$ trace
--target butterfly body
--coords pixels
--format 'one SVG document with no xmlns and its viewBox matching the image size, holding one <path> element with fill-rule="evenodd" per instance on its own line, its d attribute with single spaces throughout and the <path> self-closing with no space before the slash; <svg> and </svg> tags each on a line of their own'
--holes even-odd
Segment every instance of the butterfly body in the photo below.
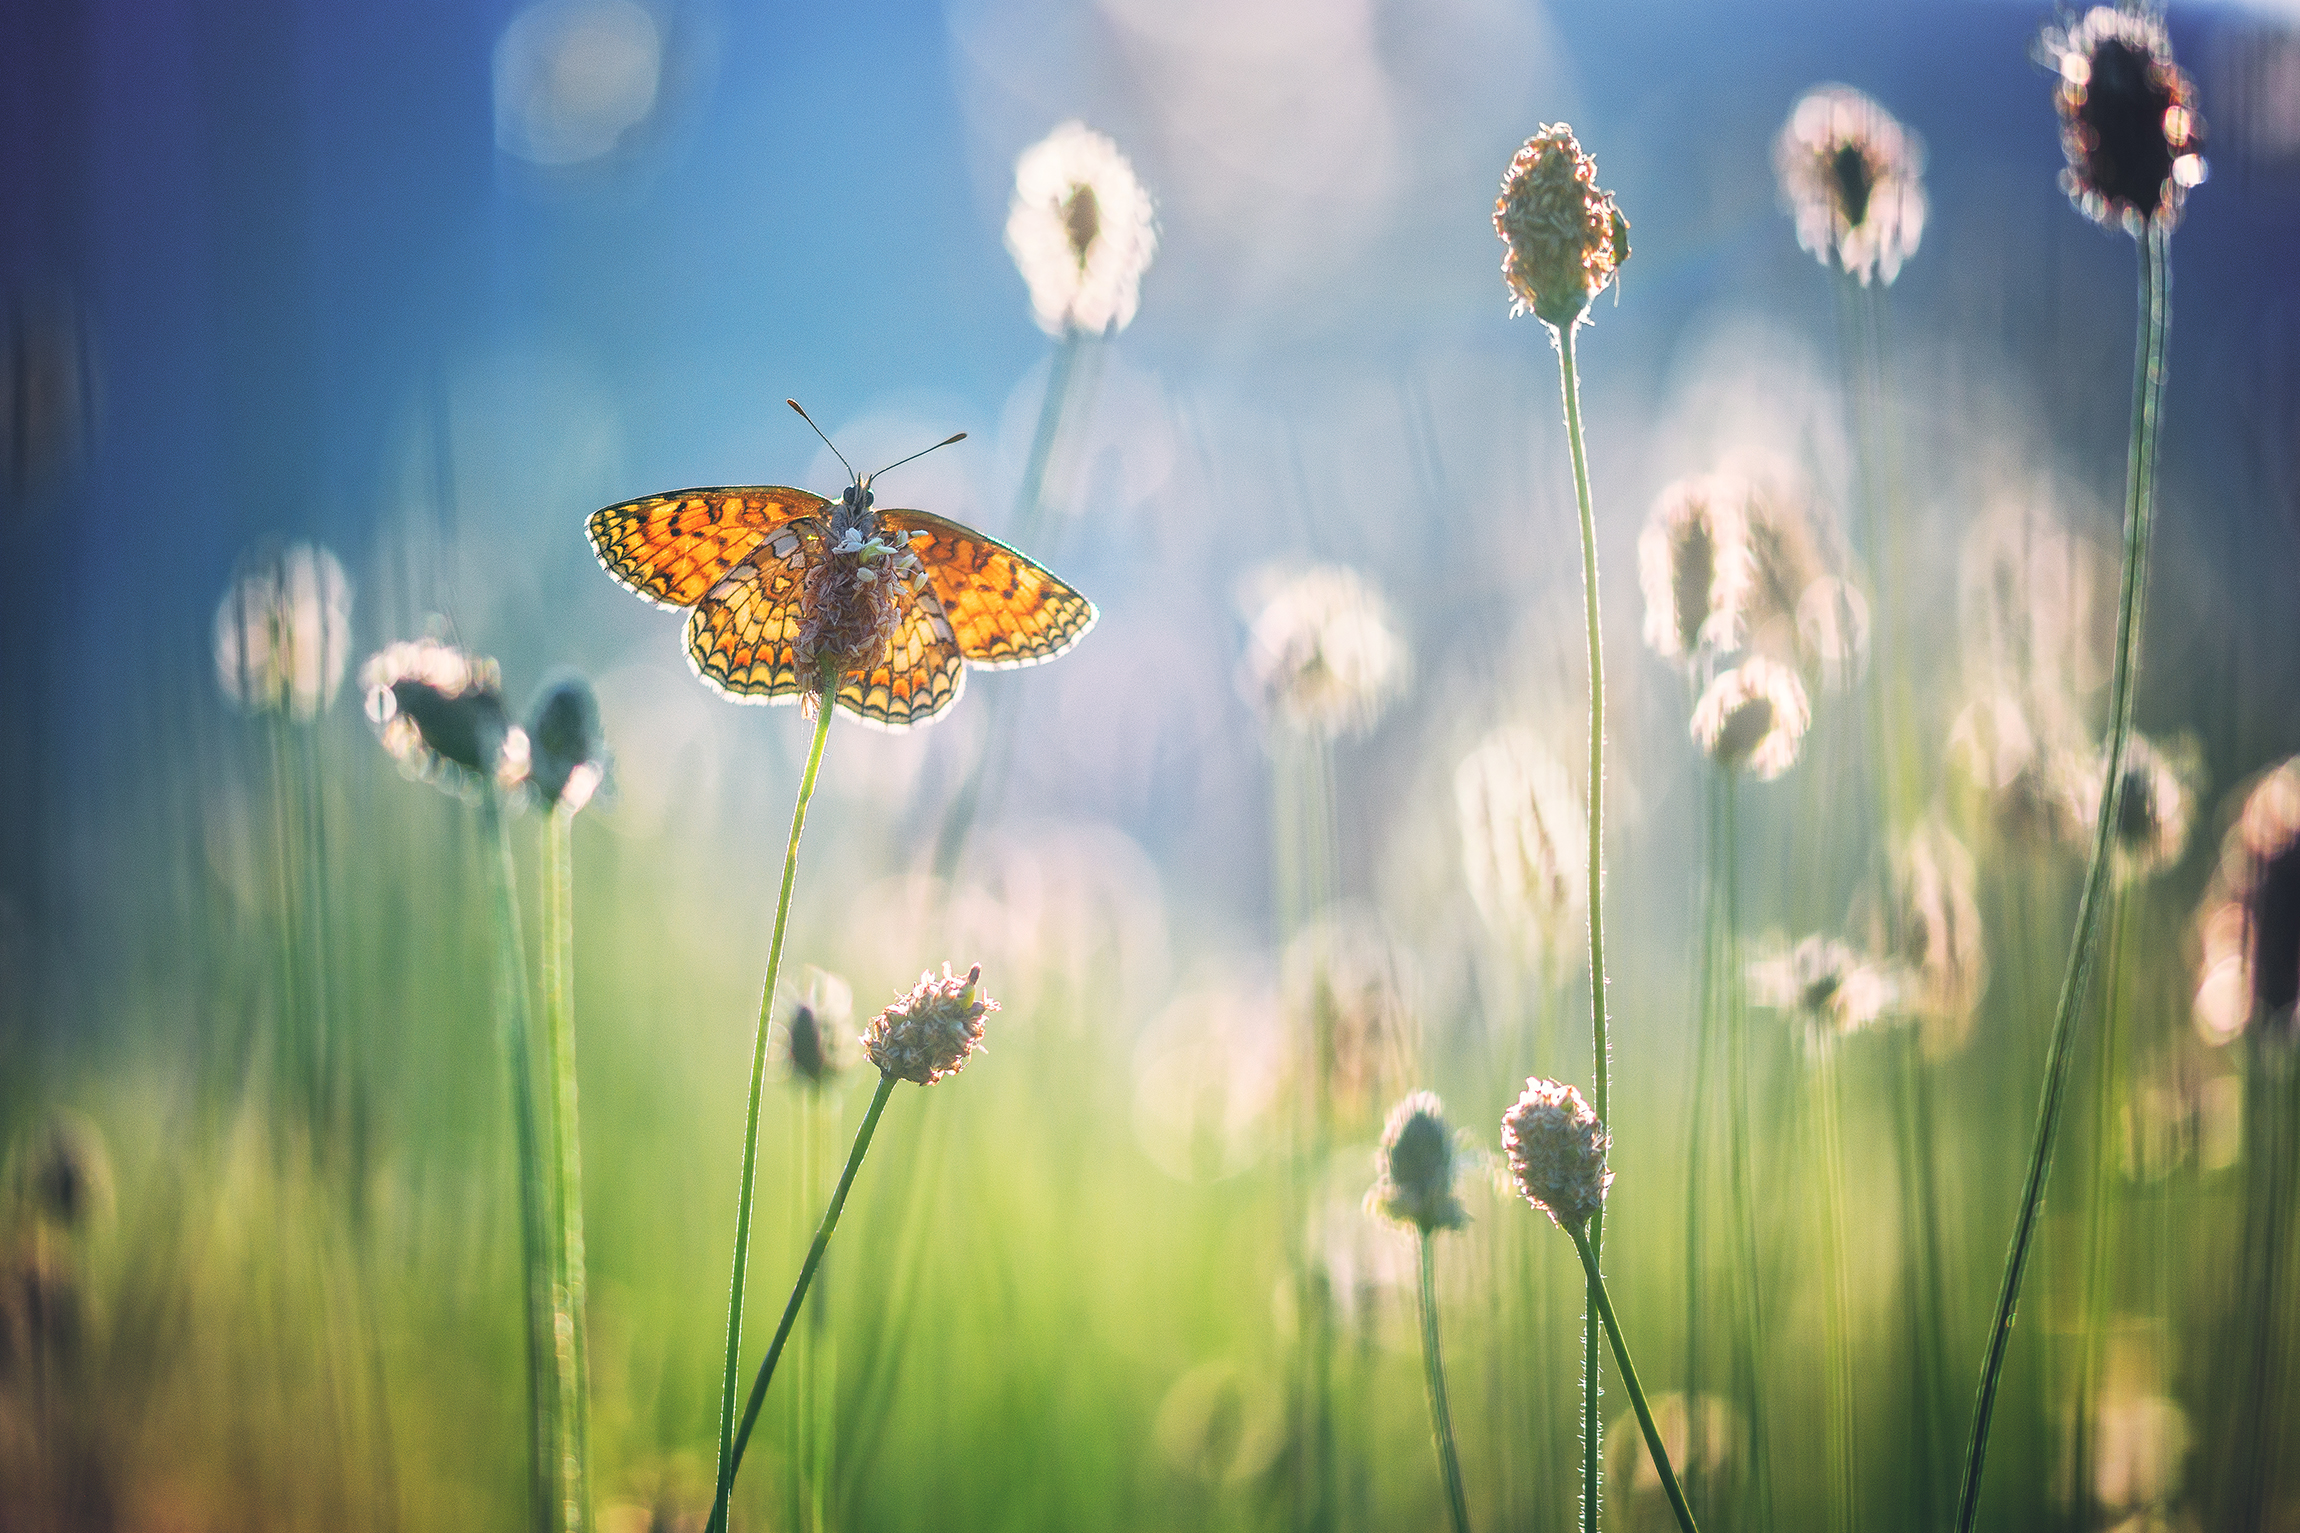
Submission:
<svg viewBox="0 0 2300 1533">
<path fill-rule="evenodd" d="M 877 510 L 867 476 L 850 483 L 837 501 L 787 486 L 694 488 L 625 502 L 593 513 L 587 527 L 601 563 L 619 583 L 657 605 L 689 610 L 685 635 L 689 663 L 704 681 L 737 701 L 773 704 L 814 700 L 818 690 L 843 711 L 876 727 L 899 731 L 932 721 L 963 693 L 966 665 L 1005 668 L 1040 663 L 1072 648 L 1099 617 L 1092 603 L 1024 555 L 957 523 L 919 510 Z"/>
</svg>

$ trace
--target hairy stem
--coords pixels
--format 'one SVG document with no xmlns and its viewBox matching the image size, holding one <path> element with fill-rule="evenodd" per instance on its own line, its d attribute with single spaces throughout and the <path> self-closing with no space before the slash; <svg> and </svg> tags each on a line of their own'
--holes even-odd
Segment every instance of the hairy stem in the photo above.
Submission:
<svg viewBox="0 0 2300 1533">
<path fill-rule="evenodd" d="M 1631 1360 L 1608 1295 L 1592 1243 L 1580 1226 L 1568 1230 L 1576 1245 L 1589 1281 L 1589 1292 L 1597 1308 L 1657 1472 L 1682 1533 L 1699 1533 L 1696 1522 L 1684 1495 Z"/>
<path fill-rule="evenodd" d="M 1565 418 L 1580 518 L 1589 678 L 1588 856 L 1587 893 L 1593 1056 L 1593 1097 L 1597 1117 L 1609 1123 L 1609 1067 L 1602 906 L 1604 688 L 1595 523 L 1580 414 L 1573 325 L 1555 329 Z M 1601 1358 L 1596 1325 L 1585 1312 L 1583 1440 L 1583 1533 L 1596 1533 L 1599 1523 L 1602 1461 Z M 1595 1309 L 1601 1263 L 1603 1212 L 1591 1218 L 1588 1233 L 1592 1267 L 1589 1307 Z"/>
<path fill-rule="evenodd" d="M 556 1391 L 556 1484 L 559 1527 L 573 1533 L 589 1524 L 586 1272 L 576 1059 L 572 1004 L 573 895 L 572 890 L 572 810 L 553 809 L 546 826 L 544 990 L 548 1067 L 554 1086 L 553 1128 L 556 1177 L 557 1240 L 553 1291 Z"/>
</svg>

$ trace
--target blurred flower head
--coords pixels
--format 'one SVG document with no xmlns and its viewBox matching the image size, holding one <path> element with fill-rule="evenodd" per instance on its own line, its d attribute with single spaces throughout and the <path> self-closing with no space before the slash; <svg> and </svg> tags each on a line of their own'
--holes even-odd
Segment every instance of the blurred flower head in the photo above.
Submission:
<svg viewBox="0 0 2300 1533">
<path fill-rule="evenodd" d="M 1809 1040 L 1816 1044 L 1866 1028 L 1888 1015 L 1901 1001 L 1902 980 L 1889 966 L 1868 959 L 1837 939 L 1816 935 L 1806 937 L 1786 952 L 1750 963 L 1747 976 L 1752 1003 L 1794 1014 L 1806 1022 Z"/>
<path fill-rule="evenodd" d="M 927 1085 L 957 1072 L 982 1045 L 985 1015 L 1001 1008 L 980 990 L 981 967 L 974 964 L 963 978 L 953 976 L 946 961 L 940 978 L 926 971 L 916 986 L 874 1017 L 861 1039 L 866 1058 L 886 1076 Z"/>
<path fill-rule="evenodd" d="M 1639 571 L 1646 607 L 1644 638 L 1661 658 L 1691 668 L 1705 651 L 1724 654 L 1739 646 L 1745 621 L 1745 606 L 1755 571 L 1744 516 L 1749 486 L 1736 476 L 1705 474 L 1679 479 L 1662 490 L 1639 538 Z"/>
<path fill-rule="evenodd" d="M 1561 941 L 1586 903 L 1588 840 L 1586 810 L 1567 773 L 1531 728 L 1512 724 L 1490 734 L 1461 761 L 1454 777 L 1465 873 L 1478 912 L 1497 937 L 1537 947 Z"/>
<path fill-rule="evenodd" d="M 1695 1486 L 1721 1497 L 1745 1468 L 1746 1434 L 1739 1414 L 1728 1400 L 1705 1394 L 1694 1396 L 1673 1392 L 1654 1395 L 1649 1403 L 1653 1419 L 1675 1473 L 1693 1495 Z M 1660 1476 L 1634 1422 L 1609 1428 L 1607 1446 L 1612 1494 L 1629 1504 L 1622 1526 L 1639 1530 L 1676 1527 L 1675 1517 L 1666 1504 Z"/>
<path fill-rule="evenodd" d="M 2164 19 L 2155 9 L 2131 4 L 2094 7 L 2073 23 L 2046 29 L 2036 45 L 2040 61 L 2057 73 L 2055 96 L 2067 165 L 2060 184 L 2079 210 L 2094 221 L 2138 235 L 2152 222 L 2177 223 L 2188 190 L 2204 181 L 2207 169 L 2201 154 L 2205 126 L 2197 111 L 2193 84 L 2174 62 Z"/>
<path fill-rule="evenodd" d="M 2300 757 L 2295 757 L 2259 779 L 2247 794 L 2228 833 L 2199 918 L 2202 954 L 2193 1014 L 2199 1031 L 2209 1043 L 2226 1043 L 2253 1026 L 2273 1027 L 2288 1037 L 2294 1032 L 2295 1001 L 2300 1001 Z"/>
<path fill-rule="evenodd" d="M 1968 850 L 1936 819 L 1928 819 L 1916 828 L 1892 859 L 1888 906 L 1874 945 L 1905 977 L 1901 995 L 1912 1012 L 1926 1022 L 1926 1044 L 1937 1054 L 1949 1053 L 1963 1041 L 1987 979 L 1987 962 L 1974 888 L 1974 863 Z"/>
<path fill-rule="evenodd" d="M 52 1112 L 19 1140 L 10 1157 L 7 1187 L 19 1216 L 32 1218 L 58 1231 L 80 1233 L 109 1221 L 115 1202 L 112 1169 L 103 1136 L 93 1123 L 76 1113 L 60 1110 Z"/>
<path fill-rule="evenodd" d="M 1308 1018 L 1315 1057 L 1295 1063 L 1304 1079 L 1317 1071 L 1336 1120 L 1350 1133 L 1373 1114 L 1377 1102 L 1417 1074 L 1420 1034 L 1411 998 L 1414 981 L 1411 956 L 1377 920 L 1356 911 L 1322 918 L 1303 931 L 1285 951 L 1282 977 L 1288 1014 Z"/>
<path fill-rule="evenodd" d="M 326 548 L 303 543 L 262 544 L 242 557 L 214 619 L 214 649 L 219 685 L 232 704 L 250 713 L 278 712 L 300 721 L 315 718 L 330 706 L 342 681 L 348 658 L 352 596 L 340 564 Z"/>
<path fill-rule="evenodd" d="M 780 1032 L 779 1063 L 786 1078 L 807 1088 L 820 1089 L 831 1084 L 850 1063 L 846 1041 L 852 1017 L 852 992 L 844 978 L 809 965 L 800 991 L 785 1007 L 786 1020 Z"/>
<path fill-rule="evenodd" d="M 1761 656 L 1752 656 L 1712 680 L 1698 701 L 1691 717 L 1691 733 L 1704 752 L 1723 768 L 1746 771 L 1759 780 L 1775 780 L 1796 763 L 1811 713 L 1804 686 L 1792 670 Z"/>
<path fill-rule="evenodd" d="M 1782 199 L 1795 218 L 1799 245 L 1825 264 L 1834 264 L 1866 286 L 1875 278 L 1889 285 L 1920 242 L 1927 209 L 1921 178 L 1923 155 L 1922 142 L 1868 95 L 1847 86 L 1832 84 L 1810 89 L 1797 101 L 1774 143 L 1774 165 Z"/>
<path fill-rule="evenodd" d="M 1386 1121 L 1376 1157 L 1376 1180 L 1366 1197 L 1369 1210 L 1400 1225 L 1425 1233 L 1462 1228 L 1467 1222 L 1467 1213 L 1454 1192 L 1458 1158 L 1453 1133 L 1445 1121 L 1442 1101 L 1433 1093 L 1419 1090 L 1398 1101 Z"/>
<path fill-rule="evenodd" d="M 2122 770 L 2123 786 L 2117 821 L 2111 830 L 2110 848 L 2118 875 L 2131 880 L 2145 879 L 2178 863 L 2186 848 L 2194 801 L 2187 780 L 2197 772 L 2198 754 L 2190 740 L 2165 748 L 2134 732 L 2128 741 Z M 2082 776 L 2081 816 L 2087 825 L 2096 823 L 2103 795 L 2105 752 Z"/>
<path fill-rule="evenodd" d="M 1134 1054 L 1134 1120 L 1137 1137 L 1149 1158 L 1170 1176 L 1185 1182 L 1212 1182 L 1243 1172 L 1259 1158 L 1271 1136 L 1272 1106 L 1279 1100 L 1286 1032 L 1276 1000 L 1267 986 L 1235 981 L 1185 991 L 1143 1031 Z"/>
<path fill-rule="evenodd" d="M 1240 674 L 1240 689 L 1265 717 L 1310 734 L 1336 737 L 1366 732 L 1404 689 L 1410 669 L 1409 653 L 1386 600 L 1353 569 L 1321 564 L 1279 584 L 1252 620 Z"/>
<path fill-rule="evenodd" d="M 1601 1209 L 1613 1175 L 1606 1162 L 1611 1139 L 1577 1088 L 1545 1078 L 1529 1078 L 1518 1100 L 1503 1116 L 1502 1143 L 1518 1192 L 1563 1228 L 1576 1231 Z"/>
<path fill-rule="evenodd" d="M 1070 120 L 1020 155 L 1004 241 L 1030 289 L 1035 317 L 1041 328 L 1056 336 L 1076 331 L 1098 334 L 1128 326 L 1137 311 L 1141 278 L 1156 253 L 1157 235 L 1151 199 L 1112 140 Z"/>
<path fill-rule="evenodd" d="M 1990 825 L 2004 845 L 2023 851 L 2082 851 L 2087 845 L 2085 829 L 2090 820 L 2089 798 L 2097 798 L 2097 773 L 2089 784 L 2077 751 L 2038 738 L 2020 701 L 2007 693 L 1994 693 L 1970 701 L 1953 719 L 1947 743 L 1949 759 L 1979 793 Z"/>
<path fill-rule="evenodd" d="M 543 804 L 575 813 L 583 809 L 606 779 L 609 763 L 597 699 L 586 678 L 567 671 L 548 682 L 536 699 L 526 731 L 531 754 L 529 786 Z"/>
<path fill-rule="evenodd" d="M 1512 315 L 1529 312 L 1560 331 L 1577 325 L 1629 256 L 1629 224 L 1616 205 L 1612 194 L 1597 187 L 1595 160 L 1583 152 L 1569 125 L 1545 125 L 1517 151 L 1503 178 L 1492 222 L 1507 247 L 1502 269 L 1513 297 Z"/>
<path fill-rule="evenodd" d="M 509 788 L 527 777 L 531 752 L 525 731 L 510 721 L 502 696 L 499 671 L 495 661 L 427 638 L 391 644 L 365 662 L 361 675 L 368 715 L 379 731 L 384 747 L 410 775 L 458 791 L 490 783 Z"/>
</svg>

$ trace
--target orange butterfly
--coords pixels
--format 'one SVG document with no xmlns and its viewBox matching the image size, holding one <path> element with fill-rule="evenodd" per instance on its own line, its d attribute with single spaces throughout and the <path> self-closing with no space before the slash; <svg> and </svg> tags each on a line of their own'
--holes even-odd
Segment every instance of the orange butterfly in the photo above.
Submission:
<svg viewBox="0 0 2300 1533">
<path fill-rule="evenodd" d="M 836 502 L 804 490 L 774 486 L 687 489 L 625 502 L 592 513 L 586 525 L 598 559 L 618 583 L 660 606 L 691 609 L 684 632 L 690 664 L 704 681 L 740 702 L 813 702 L 824 665 L 837 680 L 832 701 L 858 720 L 895 732 L 929 722 L 958 701 L 968 664 L 1001 670 L 1039 663 L 1069 651 L 1099 618 L 1094 604 L 1020 552 L 950 520 L 920 510 L 875 509 L 871 475 L 857 475 Z"/>
</svg>

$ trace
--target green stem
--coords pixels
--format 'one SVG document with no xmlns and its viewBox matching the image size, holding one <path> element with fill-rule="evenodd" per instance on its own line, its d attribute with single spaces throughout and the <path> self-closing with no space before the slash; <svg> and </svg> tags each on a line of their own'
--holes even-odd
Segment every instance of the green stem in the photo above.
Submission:
<svg viewBox="0 0 2300 1533">
<path fill-rule="evenodd" d="M 753 1382 L 733 1444 L 733 1462 L 727 1479 L 731 1487 L 733 1468 L 739 1466 L 774 1371 L 838 1221 L 849 1192 L 898 1077 L 883 1073 L 841 1176 L 812 1243 L 773 1338 Z M 726 1490 L 713 1516 L 723 1526 Z"/>
<path fill-rule="evenodd" d="M 1755 1207 L 1751 1099 L 1753 1087 L 1747 1051 L 1747 1023 L 1738 920 L 1737 773 L 1721 773 L 1724 911 L 1722 936 L 1728 1066 L 1730 1178 L 1738 1262 L 1736 1287 L 1743 1305 L 1735 1370 L 1750 1433 L 1752 1496 L 1756 1506 L 1755 1526 L 1772 1527 L 1770 1461 L 1760 1366 L 1771 1355 L 1766 1343 Z"/>
<path fill-rule="evenodd" d="M 1419 1305 L 1426 1380 L 1436 1445 L 1447 1493 L 1453 1533 L 1469 1533 L 1470 1526 L 1464 1487 L 1448 1404 L 1440 1342 L 1432 1254 L 1432 1233 L 1425 1228 L 1420 1235 Z"/>
<path fill-rule="evenodd" d="M 1580 414 L 1573 324 L 1555 328 L 1565 417 L 1579 509 L 1588 651 L 1590 715 L 1589 732 L 1587 893 L 1593 1049 L 1593 1103 L 1598 1119 L 1609 1123 L 1609 1068 L 1602 910 L 1602 881 L 1604 690 L 1595 523 Z M 1601 1359 L 1596 1326 L 1585 1317 L 1583 1515 L 1583 1533 L 1595 1533 L 1599 1523 L 1602 1428 L 1598 1406 L 1601 1393 Z M 1591 1218 L 1587 1239 L 1595 1256 L 1602 1256 L 1602 1211 Z M 1593 1256 L 1590 1300 L 1593 1307 L 1599 1293 Z"/>
<path fill-rule="evenodd" d="M 546 910 L 544 980 L 548 1066 L 555 1087 L 553 1129 L 556 1167 L 557 1257 L 553 1284 L 557 1418 L 557 1504 L 562 1518 L 557 1525 L 571 1533 L 589 1526 L 588 1448 L 587 1289 L 575 1038 L 572 1005 L 573 920 L 572 811 L 555 807 L 548 816 L 545 841 Z"/>
<path fill-rule="evenodd" d="M 557 1484 L 550 1465 L 556 1448 L 555 1326 L 548 1205 L 548 1178 L 539 1129 L 540 1110 L 530 1034 L 528 986 L 516 899 L 516 867 L 498 793 L 490 785 L 482 800 L 482 816 L 497 853 L 493 884 L 501 1009 L 500 1035 L 510 1090 L 517 1160 L 524 1283 L 526 1295 L 531 1521 L 541 1533 L 551 1533 Z"/>
<path fill-rule="evenodd" d="M 1960 1500 L 1957 1533 L 1969 1533 L 1975 1522 L 1990 1426 L 2019 1294 L 2049 1175 L 2077 1018 L 2088 983 L 2109 871 L 2111 841 L 2121 813 L 2124 755 L 2131 728 L 2137 674 L 2169 318 L 2169 225 L 2153 219 L 2139 243 L 2142 317 L 2135 377 L 2125 516 L 2125 537 L 2105 778 L 2091 856 L 2049 1046 L 2033 1148 L 1980 1383 Z"/>
<path fill-rule="evenodd" d="M 708 1527 L 715 1533 L 724 1533 L 727 1503 L 735 1468 L 734 1424 L 736 1391 L 739 1385 L 741 1327 L 755 1180 L 758 1130 L 769 1034 L 802 834 L 826 742 L 836 691 L 835 662 L 822 664 L 816 724 L 797 795 L 787 847 L 755 1039 L 748 1102 L 724 1369 L 714 1512 Z"/>
<path fill-rule="evenodd" d="M 1594 1247 L 1581 1227 L 1569 1228 L 1588 1278 L 1589 1292 L 1596 1305 L 1656 1469 L 1682 1533 L 1698 1533 L 1697 1524 L 1681 1488 L 1624 1341 L 1602 1277 Z"/>
<path fill-rule="evenodd" d="M 2114 1152 L 2117 1106 L 2119 1099 L 2121 1014 L 2124 1007 L 2124 960 L 2137 890 L 2119 890 L 2109 918 L 2109 949 L 2105 967 L 2102 1033 L 2096 1063 L 2091 1204 L 2085 1265 L 2078 1381 L 2073 1419 L 2070 1504 L 2082 1518 L 2090 1505 L 2098 1421 L 2097 1396 L 2112 1278 L 2109 1256 L 2118 1207 Z"/>
<path fill-rule="evenodd" d="M 1823 1212 L 1829 1259 L 1829 1288 L 1824 1341 L 1827 1382 L 1827 1415 L 1824 1446 L 1833 1527 L 1850 1530 L 1856 1523 L 1857 1467 L 1855 1463 L 1848 1247 L 1834 1038 L 1821 1038 L 1811 1078 L 1816 1099 L 1813 1120 L 1823 1183 Z"/>
</svg>

